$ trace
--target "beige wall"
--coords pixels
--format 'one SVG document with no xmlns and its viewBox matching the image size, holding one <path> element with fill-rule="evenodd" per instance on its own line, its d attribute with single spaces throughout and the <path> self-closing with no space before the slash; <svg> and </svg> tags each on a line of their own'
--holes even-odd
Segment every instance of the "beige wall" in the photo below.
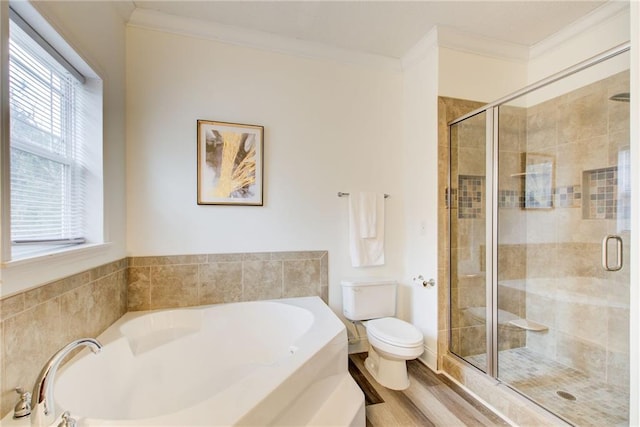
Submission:
<svg viewBox="0 0 640 427">
<path fill-rule="evenodd" d="M 329 279 L 329 303 L 336 313 L 342 313 L 339 281 L 345 277 L 382 276 L 400 279 L 403 265 L 403 227 L 402 214 L 404 195 L 402 176 L 402 76 L 400 72 L 271 52 L 194 37 L 130 26 L 127 31 L 127 247 L 132 257 L 192 253 L 233 253 L 307 250 L 311 248 L 327 248 L 332 266 Z M 196 205 L 196 119 L 265 125 L 264 158 L 264 207 Z M 348 198 L 337 198 L 337 192 L 363 191 L 387 192 L 391 197 L 385 200 L 385 266 L 353 269 L 348 250 Z"/>
<path fill-rule="evenodd" d="M 490 102 L 507 95 L 527 85 L 527 62 L 523 60 L 509 59 L 495 55 L 478 54 L 463 50 L 441 47 L 438 56 L 439 69 L 438 80 L 438 96 L 460 99 L 472 99 L 484 102 Z"/>
<path fill-rule="evenodd" d="M 404 190 L 409 196 L 404 199 L 403 211 L 405 242 L 403 259 L 405 276 L 401 282 L 399 289 L 398 317 L 410 322 L 419 328 L 423 334 L 425 351 L 419 358 L 434 370 L 437 365 L 438 302 L 439 285 L 432 287 L 424 287 L 412 278 L 422 275 L 426 279 L 438 279 L 437 250 L 438 234 L 435 229 L 437 221 L 438 187 L 432 184 L 436 179 L 439 160 L 437 150 L 437 135 L 434 131 L 437 126 L 437 101 L 438 49 L 430 38 L 431 34 L 423 41 L 427 43 L 427 54 L 422 60 L 405 65 L 403 76 L 404 141 L 404 166 L 402 172 L 404 176 Z"/>
</svg>

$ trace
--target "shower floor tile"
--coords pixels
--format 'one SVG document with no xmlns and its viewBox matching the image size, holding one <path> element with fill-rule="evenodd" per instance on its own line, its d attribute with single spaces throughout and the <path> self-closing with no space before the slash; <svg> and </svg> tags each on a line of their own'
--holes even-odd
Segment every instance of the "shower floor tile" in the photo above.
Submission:
<svg viewBox="0 0 640 427">
<path fill-rule="evenodd" d="M 611 426 L 628 425 L 628 409 L 629 395 L 626 390 L 596 381 L 578 371 L 546 358 L 526 348 L 517 348 L 499 352 L 499 380 L 509 385 L 555 414 L 578 426 Z M 466 357 L 474 364 L 486 367 L 486 354 Z M 566 396 L 561 397 L 558 392 Z"/>
</svg>

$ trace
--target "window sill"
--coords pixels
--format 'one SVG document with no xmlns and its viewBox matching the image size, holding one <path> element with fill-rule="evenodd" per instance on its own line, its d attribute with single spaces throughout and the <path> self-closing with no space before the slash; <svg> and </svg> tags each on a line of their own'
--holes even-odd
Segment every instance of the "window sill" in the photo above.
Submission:
<svg viewBox="0 0 640 427">
<path fill-rule="evenodd" d="M 101 243 L 99 244 L 86 244 L 70 247 L 60 248 L 54 252 L 40 253 L 35 256 L 27 257 L 2 263 L 0 273 L 0 299 L 24 292 L 55 280 L 72 275 L 112 260 L 114 243 Z"/>
<path fill-rule="evenodd" d="M 8 269 L 18 267 L 22 267 L 40 264 L 44 262 L 73 262 L 89 258 L 101 253 L 109 250 L 113 243 L 91 243 L 73 246 L 69 246 L 47 251 L 46 253 L 40 252 L 25 256 L 21 258 L 2 263 L 2 269 Z"/>
</svg>

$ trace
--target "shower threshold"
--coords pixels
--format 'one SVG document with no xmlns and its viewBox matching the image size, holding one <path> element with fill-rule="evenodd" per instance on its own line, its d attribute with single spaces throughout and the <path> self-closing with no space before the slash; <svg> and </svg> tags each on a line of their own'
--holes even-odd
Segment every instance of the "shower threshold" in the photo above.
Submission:
<svg viewBox="0 0 640 427">
<path fill-rule="evenodd" d="M 526 348 L 517 348 L 499 351 L 499 379 L 505 383 L 553 413 L 578 426 L 629 425 L 629 394 L 627 390 L 600 382 L 582 373 L 543 356 Z M 486 354 L 464 357 L 471 363 L 477 366 L 486 366 Z M 574 399 L 563 397 L 572 396 Z"/>
</svg>

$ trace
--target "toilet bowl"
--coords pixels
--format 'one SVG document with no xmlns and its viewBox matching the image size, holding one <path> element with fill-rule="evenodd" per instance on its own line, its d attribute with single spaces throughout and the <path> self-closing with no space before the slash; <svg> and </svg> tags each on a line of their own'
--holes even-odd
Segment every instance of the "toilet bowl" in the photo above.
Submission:
<svg viewBox="0 0 640 427">
<path fill-rule="evenodd" d="M 423 335 L 415 326 L 402 320 L 395 318 L 396 292 L 397 283 L 392 280 L 368 279 L 342 280 L 343 302 L 343 313 L 348 320 L 355 321 L 361 321 L 366 328 L 369 345 L 368 357 L 365 361 L 365 367 L 378 383 L 390 389 L 399 390 L 405 389 L 410 385 L 405 361 L 419 357 L 423 352 Z"/>
<path fill-rule="evenodd" d="M 385 317 L 364 322 L 370 347 L 368 356 L 365 362 L 365 367 L 378 383 L 393 390 L 403 390 L 409 387 L 409 380 L 406 365 L 406 360 L 412 360 L 420 356 L 423 351 L 423 337 L 419 330 L 412 325 L 399 319 L 391 317 Z"/>
</svg>

